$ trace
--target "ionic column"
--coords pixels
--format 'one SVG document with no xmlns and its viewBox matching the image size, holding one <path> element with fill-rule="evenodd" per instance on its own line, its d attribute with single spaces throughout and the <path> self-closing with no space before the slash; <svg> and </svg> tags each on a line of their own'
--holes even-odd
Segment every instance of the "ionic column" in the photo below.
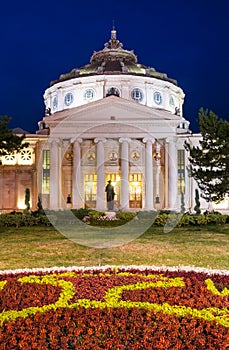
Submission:
<svg viewBox="0 0 229 350">
<path fill-rule="evenodd" d="M 156 165 L 156 203 L 159 204 L 160 202 L 160 180 L 161 164 L 160 157 L 161 159 L 160 152 L 161 146 L 157 141 L 156 146 L 156 153 L 155 157 Z"/>
<path fill-rule="evenodd" d="M 169 173 L 168 169 L 169 163 L 169 156 L 168 143 L 168 139 L 165 139 L 164 143 L 165 151 L 165 172 L 164 183 L 165 199 L 165 208 L 168 209 L 168 181 Z"/>
<path fill-rule="evenodd" d="M 59 159 L 58 161 L 59 167 L 58 167 L 59 191 L 58 209 L 64 209 L 66 204 L 66 198 L 63 197 L 62 186 L 62 162 L 65 151 L 64 148 L 64 143 L 62 139 L 59 139 L 58 146 L 59 151 L 58 154 Z"/>
<path fill-rule="evenodd" d="M 59 141 L 60 140 L 56 139 L 52 141 L 50 145 L 50 208 L 51 210 L 55 210 L 59 209 L 59 192 L 60 187 L 59 176 Z"/>
<path fill-rule="evenodd" d="M 97 161 L 97 190 L 96 209 L 98 211 L 103 211 L 106 209 L 105 200 L 105 176 L 104 157 L 104 144 L 107 140 L 104 138 L 97 138 L 94 140 L 97 145 L 96 155 Z"/>
<path fill-rule="evenodd" d="M 81 166 L 80 168 L 81 162 L 81 155 L 80 144 L 82 141 L 82 139 L 77 139 L 73 141 L 73 163 L 72 192 L 72 206 L 74 209 L 78 209 L 83 207 L 84 202 L 82 197 L 81 186 Z"/>
<path fill-rule="evenodd" d="M 168 162 L 168 205 L 169 209 L 171 209 L 176 210 L 177 206 L 177 196 L 178 178 L 177 159 L 177 155 L 176 142 L 173 138 L 169 138 L 167 139 L 168 145 L 168 153 L 169 157 Z"/>
<path fill-rule="evenodd" d="M 151 138 L 144 138 L 142 142 L 146 143 L 145 154 L 145 208 L 146 210 L 150 210 L 154 209 L 153 198 L 153 163 L 152 159 L 153 159 L 152 149 L 152 145 L 155 141 L 155 139 Z"/>
<path fill-rule="evenodd" d="M 130 139 L 128 138 L 120 138 L 119 141 L 121 144 L 121 182 L 120 201 L 120 205 L 122 210 L 128 210 L 129 208 L 129 145 Z"/>
</svg>

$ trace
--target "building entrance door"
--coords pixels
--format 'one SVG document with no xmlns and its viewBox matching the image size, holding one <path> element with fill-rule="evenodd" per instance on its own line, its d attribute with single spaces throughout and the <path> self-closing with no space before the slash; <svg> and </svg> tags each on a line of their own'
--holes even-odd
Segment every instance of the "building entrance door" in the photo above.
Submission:
<svg viewBox="0 0 229 350">
<path fill-rule="evenodd" d="M 142 208 L 142 174 L 138 173 L 139 174 L 129 174 L 129 207 L 132 208 Z"/>
<path fill-rule="evenodd" d="M 114 209 L 118 209 L 120 201 L 120 175 L 118 174 L 107 174 L 106 177 L 106 184 L 110 179 L 111 183 L 111 184 L 114 188 L 115 195 L 114 200 Z"/>
<path fill-rule="evenodd" d="M 96 203 L 97 179 L 97 175 L 95 174 L 85 174 L 84 179 L 84 184 L 85 202 L 85 207 L 88 208 L 94 208 L 96 207 Z"/>
</svg>

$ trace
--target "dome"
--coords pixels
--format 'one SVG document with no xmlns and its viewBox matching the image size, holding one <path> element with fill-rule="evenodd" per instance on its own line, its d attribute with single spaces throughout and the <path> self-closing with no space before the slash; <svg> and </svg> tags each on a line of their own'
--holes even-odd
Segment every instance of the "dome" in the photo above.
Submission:
<svg viewBox="0 0 229 350">
<path fill-rule="evenodd" d="M 147 76 L 163 80 L 170 82 L 175 85 L 177 85 L 177 81 L 168 77 L 165 73 L 157 72 L 154 68 L 145 66 L 145 65 L 138 63 L 137 57 L 132 50 L 127 50 L 123 48 L 123 44 L 117 39 L 116 30 L 113 28 L 111 32 L 111 37 L 109 42 L 105 43 L 103 49 L 99 51 L 94 51 L 93 55 L 91 56 L 90 63 L 79 68 L 74 68 L 68 73 L 60 75 L 59 79 L 55 80 L 50 83 L 50 87 L 60 82 L 80 77 L 95 75 L 111 75 L 115 75 L 119 74 L 124 75 L 130 75 Z"/>
<path fill-rule="evenodd" d="M 74 109 L 89 103 L 101 100 L 112 95 L 128 101 L 135 102 L 153 109 L 165 110 L 173 114 L 182 116 L 182 109 L 184 98 L 184 92 L 177 84 L 176 80 L 170 78 L 164 73 L 159 72 L 152 68 L 139 63 L 134 51 L 124 49 L 123 44 L 117 39 L 116 30 L 112 28 L 110 40 L 104 44 L 104 48 L 93 53 L 88 64 L 81 67 L 72 69 L 69 73 L 61 74 L 59 79 L 52 81 L 49 87 L 45 90 L 44 99 L 46 114 L 50 116 L 66 109 Z"/>
</svg>

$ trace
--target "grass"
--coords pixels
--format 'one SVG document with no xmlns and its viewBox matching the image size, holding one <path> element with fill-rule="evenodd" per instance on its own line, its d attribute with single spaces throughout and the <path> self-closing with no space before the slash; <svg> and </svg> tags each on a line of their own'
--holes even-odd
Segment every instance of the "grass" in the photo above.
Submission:
<svg viewBox="0 0 229 350">
<path fill-rule="evenodd" d="M 22 227 L 18 228 L 8 227 L 0 227 L 0 270 L 9 269 L 58 266 L 69 266 L 116 265 L 162 265 L 172 266 L 179 265 L 194 265 L 199 267 L 203 267 L 221 269 L 229 269 L 229 224 L 223 225 L 211 225 L 199 227 L 194 226 L 185 228 L 174 228 L 170 233 L 164 233 L 163 227 L 152 226 L 141 236 L 137 239 L 125 245 L 118 247 L 103 249 L 92 248 L 74 243 L 63 236 L 52 227 Z"/>
</svg>

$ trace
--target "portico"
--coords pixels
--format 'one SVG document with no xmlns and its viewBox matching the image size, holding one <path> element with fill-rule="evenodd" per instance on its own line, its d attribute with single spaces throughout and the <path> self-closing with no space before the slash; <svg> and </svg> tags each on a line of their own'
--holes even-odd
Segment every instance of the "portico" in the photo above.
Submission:
<svg viewBox="0 0 229 350">
<path fill-rule="evenodd" d="M 62 139 L 56 139 L 49 143 L 50 149 L 50 210 L 62 209 L 66 207 L 66 198 L 70 193 L 71 201 L 71 208 L 78 209 L 84 207 L 93 208 L 99 211 L 105 211 L 107 208 L 105 193 L 105 187 L 108 180 L 110 180 L 115 189 L 115 210 L 131 211 L 175 208 L 174 203 L 176 204 L 175 191 L 167 191 L 165 186 L 171 186 L 175 187 L 177 169 L 176 162 L 176 144 L 173 139 L 164 138 L 159 140 L 152 137 L 133 138 L 115 137 L 111 138 L 99 137 L 92 139 L 83 138 L 70 139 L 68 146 L 63 152 L 63 144 Z M 172 173 L 168 184 L 166 177 L 167 173 Z M 66 182 L 71 186 L 67 189 L 63 186 Z M 65 177 L 65 182 L 58 180 Z"/>
</svg>

